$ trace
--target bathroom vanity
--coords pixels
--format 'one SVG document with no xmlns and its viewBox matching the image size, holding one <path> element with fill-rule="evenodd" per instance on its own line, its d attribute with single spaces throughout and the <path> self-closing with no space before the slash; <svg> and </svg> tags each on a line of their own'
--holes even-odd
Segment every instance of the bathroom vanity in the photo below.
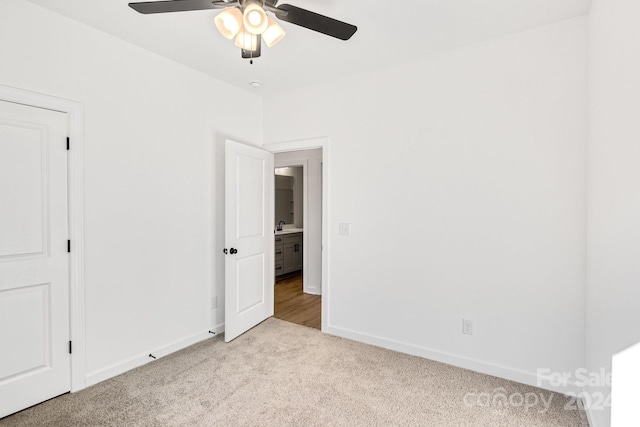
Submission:
<svg viewBox="0 0 640 427">
<path fill-rule="evenodd" d="M 303 258 L 302 254 L 303 246 L 303 229 L 286 229 L 282 231 L 276 231 L 274 238 L 275 250 L 275 275 L 278 276 L 302 270 Z"/>
</svg>

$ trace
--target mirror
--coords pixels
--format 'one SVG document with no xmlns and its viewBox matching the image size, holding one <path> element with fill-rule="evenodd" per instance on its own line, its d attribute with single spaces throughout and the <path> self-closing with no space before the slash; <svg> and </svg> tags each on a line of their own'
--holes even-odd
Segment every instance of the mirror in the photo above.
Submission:
<svg viewBox="0 0 640 427">
<path fill-rule="evenodd" d="M 281 221 L 285 224 L 293 224 L 297 228 L 303 228 L 302 219 L 302 189 L 303 169 L 300 165 L 293 167 L 287 167 L 275 168 L 275 225 L 282 224 Z"/>
<path fill-rule="evenodd" d="M 294 221 L 293 198 L 293 177 L 291 176 L 276 175 L 275 180 L 275 217 L 276 225 L 282 221 L 286 224 L 292 224 Z"/>
</svg>

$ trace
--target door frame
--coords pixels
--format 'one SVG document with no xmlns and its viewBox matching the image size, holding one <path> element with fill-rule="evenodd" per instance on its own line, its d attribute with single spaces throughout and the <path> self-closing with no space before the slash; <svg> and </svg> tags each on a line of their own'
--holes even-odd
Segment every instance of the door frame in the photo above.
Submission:
<svg viewBox="0 0 640 427">
<path fill-rule="evenodd" d="M 321 290 L 322 294 L 321 321 L 321 329 L 323 333 L 327 333 L 330 324 L 329 319 L 330 314 L 329 305 L 329 287 L 330 282 L 329 277 L 330 223 L 329 207 L 330 195 L 330 166 L 329 161 L 330 147 L 329 149 L 330 141 L 328 137 L 319 137 L 319 138 L 296 140 L 287 142 L 264 144 L 263 148 L 275 154 L 280 153 L 315 149 L 322 148 L 322 275 Z M 303 243 L 303 263 L 305 263 L 305 249 Z M 307 215 L 305 211 L 302 215 Z"/>
<path fill-rule="evenodd" d="M 0 100 L 40 108 L 66 113 L 68 122 L 68 134 L 71 148 L 68 152 L 68 190 L 67 194 L 69 231 L 69 238 L 71 242 L 71 251 L 69 255 L 69 283 L 70 339 L 73 343 L 71 358 L 71 392 L 76 392 L 86 387 L 85 341 L 85 295 L 84 272 L 84 223 L 83 124 L 83 105 L 79 102 L 3 85 L 0 85 Z"/>
</svg>

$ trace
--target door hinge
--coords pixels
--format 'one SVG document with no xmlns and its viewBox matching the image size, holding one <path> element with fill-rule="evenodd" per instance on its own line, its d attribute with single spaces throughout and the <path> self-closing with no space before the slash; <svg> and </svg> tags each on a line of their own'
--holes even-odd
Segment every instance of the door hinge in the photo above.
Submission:
<svg viewBox="0 0 640 427">
<path fill-rule="evenodd" d="M 72 354 L 72 341 L 69 341 L 69 354 Z"/>
<path fill-rule="evenodd" d="M 68 240 L 67 251 L 69 254 L 71 251 L 71 245 L 70 240 Z"/>
<path fill-rule="evenodd" d="M 69 150 L 70 148 L 70 139 L 68 136 L 66 139 L 66 149 Z"/>
</svg>

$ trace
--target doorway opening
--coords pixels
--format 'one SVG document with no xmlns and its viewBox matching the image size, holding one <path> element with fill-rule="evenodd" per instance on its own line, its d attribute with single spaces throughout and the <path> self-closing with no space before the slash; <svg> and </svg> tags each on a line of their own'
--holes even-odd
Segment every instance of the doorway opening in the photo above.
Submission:
<svg viewBox="0 0 640 427">
<path fill-rule="evenodd" d="M 329 292 L 328 257 L 330 247 L 329 230 L 329 138 L 312 139 L 265 145 L 261 148 L 226 140 L 225 145 L 225 246 L 224 250 L 225 260 L 225 342 L 229 342 L 260 322 L 274 315 L 275 259 L 275 156 L 279 156 L 277 167 L 303 166 L 303 204 L 307 204 L 303 212 L 303 230 L 293 230 L 302 233 L 302 246 L 298 245 L 298 252 L 302 252 L 302 284 L 304 293 L 321 296 L 321 330 L 326 333 L 330 327 L 328 296 Z M 310 197 L 313 187 L 320 196 Z M 312 152 L 316 153 L 316 157 L 309 156 Z"/>
<path fill-rule="evenodd" d="M 322 183 L 323 149 L 318 149 L 294 151 L 274 154 L 275 191 L 274 204 L 274 264 L 275 277 L 274 294 L 274 317 L 291 322 L 322 330 L 322 210 Z"/>
</svg>

